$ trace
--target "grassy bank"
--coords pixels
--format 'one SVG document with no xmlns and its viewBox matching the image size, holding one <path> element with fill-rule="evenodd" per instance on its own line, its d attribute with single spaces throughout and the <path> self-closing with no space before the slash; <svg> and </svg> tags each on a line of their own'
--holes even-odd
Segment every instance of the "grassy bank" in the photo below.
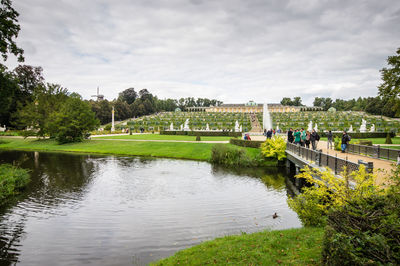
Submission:
<svg viewBox="0 0 400 266">
<path fill-rule="evenodd" d="M 130 135 L 108 136 L 96 137 L 92 139 L 96 139 L 98 138 L 105 139 L 123 139 L 142 140 L 169 140 L 190 141 L 196 141 L 196 136 L 176 135 L 171 135 L 149 134 L 141 134 L 139 135 Z M 200 141 L 230 141 L 228 140 L 232 137 L 224 137 L 206 136 L 202 136 Z"/>
<path fill-rule="evenodd" d="M 122 155 L 159 157 L 187 159 L 206 161 L 210 160 L 211 156 L 211 149 L 214 144 L 208 143 L 188 143 L 166 142 L 146 142 L 134 141 L 134 142 L 114 140 L 89 140 L 78 143 L 74 143 L 59 145 L 53 140 L 22 139 L 0 138 L 0 149 L 34 151 L 45 151 L 90 153 L 109 154 Z M 246 148 L 246 152 L 253 157 L 259 153 L 259 149 L 250 148 Z M 227 146 L 232 144 L 223 144 Z"/>
<path fill-rule="evenodd" d="M 4 205 L 8 202 L 9 198 L 19 193 L 29 183 L 30 179 L 28 171 L 8 164 L 2 164 L 0 167 L 0 207 Z"/>
<path fill-rule="evenodd" d="M 168 258 L 158 261 L 154 265 L 202 265 L 212 264 L 251 265 L 274 265 L 278 264 L 291 265 L 308 265 L 321 263 L 321 250 L 323 234 L 323 229 L 319 228 L 302 228 L 298 229 L 293 229 L 277 231 L 269 231 L 250 234 L 237 235 L 218 238 L 178 252 L 174 255 Z"/>
</svg>

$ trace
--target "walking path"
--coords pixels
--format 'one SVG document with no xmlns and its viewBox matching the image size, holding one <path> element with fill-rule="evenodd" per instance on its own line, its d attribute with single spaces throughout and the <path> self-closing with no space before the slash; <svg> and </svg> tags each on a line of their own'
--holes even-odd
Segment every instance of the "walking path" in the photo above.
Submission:
<svg viewBox="0 0 400 266">
<path fill-rule="evenodd" d="M 323 153 L 339 157 L 337 158 L 346 159 L 351 162 L 358 163 L 358 160 L 362 160 L 365 162 L 373 162 L 375 171 L 377 175 L 377 184 L 382 184 L 385 182 L 387 175 L 391 173 L 391 171 L 396 167 L 394 162 L 386 160 L 374 158 L 362 155 L 349 153 L 341 153 L 340 151 L 336 151 L 331 149 L 327 150 L 327 141 L 319 141 L 317 149 L 321 149 Z M 265 136 L 252 136 L 252 140 L 256 140 L 263 141 L 266 139 Z"/>
</svg>

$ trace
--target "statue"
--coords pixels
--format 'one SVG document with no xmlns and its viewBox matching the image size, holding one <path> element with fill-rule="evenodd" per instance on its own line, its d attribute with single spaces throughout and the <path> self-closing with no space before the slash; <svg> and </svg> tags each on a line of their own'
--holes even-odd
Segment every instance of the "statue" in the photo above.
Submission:
<svg viewBox="0 0 400 266">
<path fill-rule="evenodd" d="M 170 130 L 173 131 L 174 130 L 173 123 L 171 123 L 170 126 Z"/>
<path fill-rule="evenodd" d="M 313 128 L 313 124 L 311 120 L 308 125 L 307 131 L 308 130 L 310 132 L 311 132 Z"/>
<path fill-rule="evenodd" d="M 370 129 L 370 132 L 375 132 L 375 126 L 373 123 Z"/>
<path fill-rule="evenodd" d="M 206 127 L 206 131 L 210 131 L 209 124 L 207 122 Z"/>
<path fill-rule="evenodd" d="M 353 126 L 351 124 L 350 127 L 348 131 L 349 132 L 353 132 Z"/>
<path fill-rule="evenodd" d="M 239 125 L 239 124 L 237 120 L 236 119 L 235 126 L 235 132 L 239 132 L 239 128 L 240 130 Z"/>
<path fill-rule="evenodd" d="M 187 120 L 185 121 L 183 130 L 186 131 L 190 131 L 189 124 L 189 119 L 185 119 Z"/>
<path fill-rule="evenodd" d="M 115 113 L 114 106 L 112 108 L 112 123 L 111 132 L 114 132 L 115 130 L 114 113 Z"/>
<path fill-rule="evenodd" d="M 360 127 L 360 132 L 367 132 L 366 124 L 366 120 L 364 119 L 362 119 L 362 123 Z"/>
</svg>

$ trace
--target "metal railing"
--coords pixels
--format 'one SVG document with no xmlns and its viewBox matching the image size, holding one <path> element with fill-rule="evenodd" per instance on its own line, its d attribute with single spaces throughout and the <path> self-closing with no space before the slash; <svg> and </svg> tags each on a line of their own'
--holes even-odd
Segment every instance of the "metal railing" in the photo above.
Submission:
<svg viewBox="0 0 400 266">
<path fill-rule="evenodd" d="M 362 164 L 366 166 L 366 171 L 371 172 L 373 171 L 373 163 L 371 162 L 366 163 L 361 160 L 358 161 L 358 164 L 345 159 L 339 158 L 337 156 L 333 156 L 328 154 L 322 153 L 322 150 L 314 150 L 291 143 L 287 142 L 287 151 L 291 152 L 295 155 L 313 163 L 321 167 L 327 167 L 331 169 L 336 174 L 340 174 L 346 169 L 347 174 L 355 171 L 359 170 L 360 165 Z"/>
<path fill-rule="evenodd" d="M 400 154 L 400 150 L 393 149 L 383 148 L 378 145 L 379 146 L 370 146 L 354 144 L 349 144 L 347 148 L 347 151 L 353 153 L 369 156 L 380 159 L 392 160 L 396 161 Z"/>
</svg>

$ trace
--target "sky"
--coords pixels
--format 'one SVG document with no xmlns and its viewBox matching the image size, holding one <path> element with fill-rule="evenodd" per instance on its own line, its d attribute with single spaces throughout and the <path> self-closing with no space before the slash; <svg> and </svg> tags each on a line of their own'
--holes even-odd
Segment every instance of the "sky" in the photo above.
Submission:
<svg viewBox="0 0 400 266">
<path fill-rule="evenodd" d="M 95 94 L 97 86 L 107 99 L 117 98 L 120 91 L 132 87 L 138 90 L 145 88 L 160 98 L 198 97 L 219 99 L 226 103 L 243 103 L 249 100 L 272 103 L 278 102 L 284 97 L 302 96 L 304 103 L 311 105 L 314 97 L 327 97 L 347 99 L 362 96 L 376 96 L 381 80 L 379 70 L 385 66 L 387 57 L 394 54 L 400 43 L 400 0 L 361 1 L 309 0 L 236 0 L 216 1 L 188 0 L 184 1 L 166 0 L 13 0 L 13 6 L 20 14 L 19 20 L 21 29 L 17 42 L 25 52 L 25 64 L 43 67 L 46 81 L 59 84 L 73 92 L 78 92 L 86 99 Z M 10 58 L 7 64 L 11 69 L 16 66 L 15 58 Z"/>
</svg>

